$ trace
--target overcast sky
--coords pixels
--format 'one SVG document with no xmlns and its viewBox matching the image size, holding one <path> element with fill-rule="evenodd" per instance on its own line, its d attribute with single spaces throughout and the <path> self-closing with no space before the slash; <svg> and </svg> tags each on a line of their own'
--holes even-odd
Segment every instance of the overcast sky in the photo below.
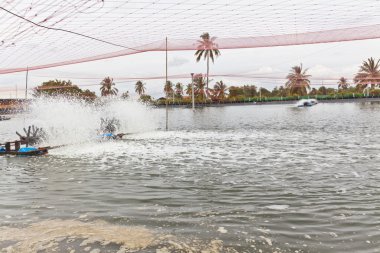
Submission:
<svg viewBox="0 0 380 253">
<path fill-rule="evenodd" d="M 229 75 L 227 74 L 250 75 L 251 78 L 239 77 L 213 77 L 210 84 L 214 85 L 215 81 L 222 80 L 229 86 L 234 85 L 253 84 L 271 89 L 275 86 L 284 85 L 284 78 L 292 66 L 302 63 L 304 67 L 309 68 L 308 73 L 312 75 L 312 84 L 317 86 L 323 84 L 329 85 L 336 84 L 338 78 L 342 76 L 351 79 L 358 69 L 361 62 L 369 57 L 380 58 L 380 40 L 365 40 L 360 41 L 281 47 L 221 50 L 221 55 L 210 68 L 210 74 Z M 135 81 L 120 80 L 120 78 L 131 77 L 141 77 L 146 84 L 147 93 L 157 98 L 163 95 L 163 86 L 164 80 L 144 80 L 144 77 L 165 76 L 165 52 L 149 52 L 93 62 L 33 71 L 29 71 L 29 87 L 34 87 L 45 81 L 52 79 L 72 80 L 73 83 L 99 93 L 99 84 L 103 76 L 112 76 L 120 92 L 129 91 L 132 97 L 135 93 L 134 88 Z M 206 73 L 206 61 L 196 63 L 193 51 L 179 51 L 177 52 L 169 52 L 169 66 L 168 70 L 169 75 L 188 74 L 189 79 L 173 79 L 172 81 L 186 84 L 190 82 L 190 73 Z M 16 85 L 18 90 L 18 97 L 24 97 L 25 77 L 25 72 L 12 74 L 0 75 L 1 98 L 16 97 Z M 255 78 L 251 76 L 268 76 L 269 79 Z M 94 79 L 82 79 L 80 78 L 96 78 Z"/>
<path fill-rule="evenodd" d="M 380 38 L 380 0 L 315 0 L 311 1 L 299 0 L 268 0 L 264 1 L 238 0 L 106 0 L 99 1 L 67 0 L 43 0 L 39 1 L 23 0 L 3 0 L 0 12 L 0 69 L 3 73 L 20 68 L 33 67 L 49 64 L 60 64 L 66 61 L 78 61 L 96 56 L 103 57 L 115 54 L 119 55 L 144 50 L 151 51 L 116 58 L 39 70 L 29 71 L 29 88 L 33 88 L 50 79 L 70 80 L 82 88 L 87 88 L 99 94 L 99 84 L 105 76 L 113 77 L 117 87 L 121 93 L 128 90 L 133 97 L 136 79 L 128 82 L 126 78 L 139 78 L 146 83 L 147 93 L 156 98 L 163 96 L 164 79 L 149 79 L 148 77 L 163 77 L 165 73 L 165 52 L 160 51 L 164 46 L 165 37 L 169 38 L 169 49 L 194 49 L 201 34 L 208 31 L 215 38 L 219 48 L 237 48 L 305 43 L 315 43 L 323 41 L 340 41 L 367 38 Z M 312 77 L 312 85 L 336 85 L 338 79 L 343 76 L 351 80 L 363 61 L 370 57 L 380 58 L 380 39 L 322 44 L 243 49 L 221 49 L 221 56 L 210 66 L 211 82 L 211 88 L 216 81 L 223 80 L 228 86 L 250 84 L 270 88 L 285 84 L 285 77 L 292 66 L 302 63 Z M 185 85 L 190 82 L 190 73 L 206 73 L 206 61 L 195 63 L 194 50 L 190 51 L 169 51 L 169 76 L 180 75 L 187 78 L 177 79 L 170 78 L 175 83 L 179 81 Z M 24 97 L 25 79 L 25 72 L 10 74 L 0 74 L 0 97 Z"/>
</svg>

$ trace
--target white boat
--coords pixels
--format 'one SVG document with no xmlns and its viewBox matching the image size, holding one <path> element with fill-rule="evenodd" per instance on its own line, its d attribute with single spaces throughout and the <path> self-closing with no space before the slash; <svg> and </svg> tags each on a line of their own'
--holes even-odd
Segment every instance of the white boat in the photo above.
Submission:
<svg viewBox="0 0 380 253">
<path fill-rule="evenodd" d="M 319 103 L 318 102 L 316 99 L 302 99 L 300 100 L 296 103 L 297 108 L 298 107 L 310 107 L 315 105 Z"/>
</svg>

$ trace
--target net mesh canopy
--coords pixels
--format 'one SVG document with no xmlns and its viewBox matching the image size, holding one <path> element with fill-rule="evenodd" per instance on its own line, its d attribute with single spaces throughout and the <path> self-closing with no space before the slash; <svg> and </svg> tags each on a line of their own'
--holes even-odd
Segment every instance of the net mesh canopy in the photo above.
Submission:
<svg viewBox="0 0 380 253">
<path fill-rule="evenodd" d="M 103 59 L 151 51 L 176 50 L 196 50 L 199 45 L 200 35 L 206 31 L 215 38 L 213 45 L 220 49 L 251 48 L 347 41 L 380 38 L 380 1 L 374 0 L 317 0 L 313 1 L 295 0 L 272 0 L 262 1 L 240 0 L 72 0 L 4 0 L 0 5 L 0 74 L 25 71 L 27 67 L 32 70 Z M 168 40 L 167 47 L 165 41 L 166 36 Z"/>
</svg>

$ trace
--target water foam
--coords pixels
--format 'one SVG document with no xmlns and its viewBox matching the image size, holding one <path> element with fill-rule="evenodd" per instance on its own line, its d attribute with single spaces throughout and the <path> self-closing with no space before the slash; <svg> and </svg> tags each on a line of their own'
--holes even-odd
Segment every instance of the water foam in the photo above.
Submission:
<svg viewBox="0 0 380 253">
<path fill-rule="evenodd" d="M 189 241 L 179 239 L 172 235 L 157 234 L 156 232 L 143 227 L 130 227 L 112 224 L 100 220 L 96 220 L 91 222 L 84 222 L 77 220 L 66 220 L 57 219 L 53 220 L 46 220 L 33 223 L 21 228 L 0 226 L 0 252 L 15 253 L 62 252 L 109 252 L 109 250 L 120 253 L 133 252 L 146 252 L 145 250 L 160 252 L 201 252 L 206 253 L 237 252 L 232 248 L 224 247 L 222 241 L 217 239 L 206 242 L 194 239 Z"/>
<path fill-rule="evenodd" d="M 0 241 L 14 241 L 18 243 L 9 246 L 7 251 L 12 252 L 37 252 L 47 250 L 51 250 L 56 251 L 59 247 L 61 242 L 65 240 L 68 245 L 75 240 L 84 240 L 79 246 L 87 246 L 96 242 L 102 245 L 113 243 L 119 245 L 121 249 L 135 250 L 147 247 L 152 244 L 155 238 L 152 232 L 144 228 L 138 227 L 125 227 L 114 225 L 101 221 L 96 221 L 89 223 L 84 223 L 80 221 L 70 220 L 47 220 L 32 224 L 25 228 L 21 228 L 1 227 Z"/>
</svg>

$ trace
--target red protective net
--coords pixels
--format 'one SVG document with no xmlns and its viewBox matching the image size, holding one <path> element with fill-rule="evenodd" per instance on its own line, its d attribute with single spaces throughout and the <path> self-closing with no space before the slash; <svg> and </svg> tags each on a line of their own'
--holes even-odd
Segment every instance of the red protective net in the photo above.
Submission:
<svg viewBox="0 0 380 253">
<path fill-rule="evenodd" d="M 145 52 L 166 50 L 165 37 L 168 37 L 168 50 L 195 50 L 198 46 L 199 35 L 206 31 L 216 38 L 215 43 L 219 49 L 251 48 L 296 45 L 371 39 L 380 38 L 380 1 L 372 0 L 337 0 L 333 1 L 321 0 L 312 1 L 290 0 L 269 0 L 255 3 L 250 0 L 170 0 L 133 0 L 129 1 L 119 0 L 36 0 L 32 1 L 18 0 L 4 0 L 0 6 L 0 74 L 24 71 L 28 68 L 33 70 L 104 59 Z"/>
</svg>

